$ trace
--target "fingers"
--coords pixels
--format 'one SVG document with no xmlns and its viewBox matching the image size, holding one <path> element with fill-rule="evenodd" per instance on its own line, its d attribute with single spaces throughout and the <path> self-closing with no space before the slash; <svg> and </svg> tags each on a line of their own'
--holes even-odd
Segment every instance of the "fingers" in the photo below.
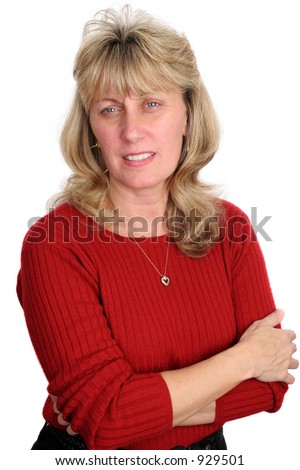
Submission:
<svg viewBox="0 0 300 470">
<path fill-rule="evenodd" d="M 291 341 L 291 342 L 295 340 L 296 338 L 296 333 L 292 330 L 288 329 L 286 329 L 282 331 L 285 331 L 288 337 L 289 341 Z"/>
<path fill-rule="evenodd" d="M 69 422 L 65 420 L 64 419 L 61 412 L 60 411 L 57 406 L 57 403 L 58 397 L 54 395 L 50 394 L 50 396 L 53 402 L 53 409 L 54 413 L 58 415 L 57 418 L 58 423 L 63 426 L 67 426 L 66 432 L 67 430 L 68 434 L 73 436 L 79 434 L 76 432 L 74 432 Z"/>
<path fill-rule="evenodd" d="M 77 432 L 74 432 L 70 424 L 67 428 L 67 431 L 69 435 L 74 436 L 78 434 Z"/>
<path fill-rule="evenodd" d="M 287 373 L 285 378 L 283 381 L 289 385 L 294 383 L 295 382 L 295 378 L 291 373 L 290 375 L 289 370 L 294 370 L 298 369 L 299 365 L 299 361 L 297 359 L 293 358 L 291 358 L 289 362 L 288 367 Z"/>
<path fill-rule="evenodd" d="M 299 365 L 299 361 L 291 356 L 288 362 L 287 369 L 285 377 L 281 378 L 280 381 L 284 382 L 289 385 L 293 384 L 295 382 L 295 378 L 290 372 L 289 374 L 289 370 L 294 370 L 298 369 Z M 293 343 L 291 343 L 293 347 L 293 354 L 297 349 L 296 345 Z"/>
<path fill-rule="evenodd" d="M 69 426 L 70 424 L 70 423 L 64 420 L 61 413 L 59 414 L 58 415 L 57 420 L 60 425 L 65 426 Z"/>
<path fill-rule="evenodd" d="M 59 414 L 60 414 L 60 412 L 57 407 L 57 403 L 55 402 L 54 401 L 53 408 L 54 413 Z"/>
<path fill-rule="evenodd" d="M 299 366 L 299 361 L 292 356 L 297 352 L 297 347 L 294 341 L 296 338 L 296 333 L 290 329 L 275 328 L 282 320 L 285 313 L 281 310 L 276 310 L 264 318 L 253 323 L 245 332 L 239 341 L 243 341 L 253 352 L 255 376 L 259 380 L 267 382 L 278 381 L 282 381 L 288 384 L 294 383 L 295 379 L 290 373 L 290 369 L 297 369 Z"/>
<path fill-rule="evenodd" d="M 299 361 L 297 359 L 293 358 L 291 358 L 289 365 L 289 369 L 293 369 L 294 370 L 298 368 L 299 366 Z"/>
<path fill-rule="evenodd" d="M 284 381 L 286 384 L 291 385 L 295 382 L 295 377 L 289 373 L 288 373 L 285 380 Z"/>
<path fill-rule="evenodd" d="M 55 397 L 56 399 L 54 401 L 53 405 L 53 409 L 54 413 L 58 415 L 57 418 L 58 423 L 63 426 L 68 426 L 70 423 L 63 419 L 62 413 L 60 411 L 57 407 L 57 397 Z M 52 399 L 52 396 L 51 397 Z"/>
</svg>

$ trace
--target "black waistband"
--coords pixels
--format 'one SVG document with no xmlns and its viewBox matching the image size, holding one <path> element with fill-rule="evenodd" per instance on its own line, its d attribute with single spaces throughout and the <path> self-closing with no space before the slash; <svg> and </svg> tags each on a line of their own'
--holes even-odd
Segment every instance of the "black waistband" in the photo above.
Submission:
<svg viewBox="0 0 300 470">
<path fill-rule="evenodd" d="M 73 450 L 88 450 L 88 447 L 80 435 L 71 436 L 66 431 L 55 428 L 48 423 L 45 424 L 39 435 L 38 439 L 32 448 L 34 450 L 50 449 Z M 227 449 L 225 440 L 223 434 L 223 429 L 221 428 L 207 437 L 186 447 L 182 446 L 177 446 L 172 449 L 203 450 L 220 450 Z"/>
<path fill-rule="evenodd" d="M 220 429 L 203 439 L 192 444 L 187 447 L 181 446 L 177 446 L 172 449 L 177 450 L 175 449 L 181 450 L 185 449 L 188 450 L 226 450 L 227 448 L 225 440 L 223 433 L 223 428 L 220 428 Z"/>
</svg>

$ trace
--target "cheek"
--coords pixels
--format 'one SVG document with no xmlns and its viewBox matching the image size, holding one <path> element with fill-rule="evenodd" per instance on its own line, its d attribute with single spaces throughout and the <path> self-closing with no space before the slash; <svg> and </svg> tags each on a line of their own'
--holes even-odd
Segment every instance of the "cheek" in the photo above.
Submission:
<svg viewBox="0 0 300 470">
<path fill-rule="evenodd" d="M 167 141 L 176 143 L 181 142 L 186 132 L 186 119 L 177 120 L 179 119 L 173 120 L 171 119 L 166 122 L 157 126 L 157 131 L 155 135 L 162 139 L 162 142 Z"/>
<path fill-rule="evenodd" d="M 106 132 L 103 128 L 101 128 L 91 121 L 90 124 L 94 135 L 99 146 L 102 150 L 102 152 L 105 152 L 107 148 L 109 148 L 112 140 L 110 136 L 110 133 Z"/>
<path fill-rule="evenodd" d="M 186 135 L 187 125 L 187 115 L 186 111 L 182 109 L 178 111 L 177 116 L 174 117 L 174 119 L 169 121 L 169 126 L 170 126 L 169 130 L 172 135 L 176 138 L 177 142 L 180 141 L 182 142 L 183 137 Z"/>
<path fill-rule="evenodd" d="M 169 137 L 170 145 L 174 148 L 180 153 L 182 148 L 184 136 L 185 136 L 185 126 L 181 121 L 180 123 L 176 123 L 169 132 Z"/>
</svg>

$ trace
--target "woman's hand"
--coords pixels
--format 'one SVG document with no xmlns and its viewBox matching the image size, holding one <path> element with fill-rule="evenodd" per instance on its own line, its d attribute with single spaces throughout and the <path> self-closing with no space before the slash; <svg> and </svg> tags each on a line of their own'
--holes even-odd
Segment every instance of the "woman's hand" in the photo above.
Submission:
<svg viewBox="0 0 300 470">
<path fill-rule="evenodd" d="M 68 434 L 73 436 L 79 433 L 77 433 L 72 430 L 70 423 L 64 420 L 62 414 L 58 409 L 57 407 L 57 403 L 58 397 L 54 395 L 50 394 L 50 396 L 53 402 L 53 409 L 54 413 L 58 415 L 57 418 L 58 423 L 61 425 L 66 427 L 66 432 L 67 430 Z"/>
<path fill-rule="evenodd" d="M 224 395 L 240 383 L 252 378 L 267 382 L 273 382 L 282 381 L 289 384 L 294 383 L 294 378 L 287 370 L 296 369 L 300 363 L 292 357 L 296 350 L 296 346 L 293 342 L 296 336 L 293 331 L 275 328 L 281 321 L 284 315 L 281 310 L 277 310 L 263 319 L 255 322 L 245 331 L 239 342 L 232 347 L 208 359 L 181 369 L 170 371 L 165 371 L 161 373 L 169 389 L 173 408 L 173 426 L 207 422 L 213 418 L 214 414 L 213 406 L 215 400 Z M 209 410 L 209 418 L 205 417 L 203 422 L 202 414 Z"/>
<path fill-rule="evenodd" d="M 297 349 L 294 342 L 296 335 L 293 330 L 275 328 L 282 320 L 285 313 L 281 310 L 276 310 L 261 320 L 255 321 L 243 334 L 238 344 L 239 346 L 243 346 L 249 357 L 250 365 L 252 357 L 252 377 L 263 382 L 281 381 L 291 385 L 295 380 L 294 376 L 289 373 L 289 369 L 297 369 L 300 362 L 292 357 Z"/>
<path fill-rule="evenodd" d="M 300 363 L 292 357 L 296 350 L 296 346 L 293 342 L 297 335 L 291 330 L 286 330 L 275 328 L 282 321 L 284 314 L 282 310 L 277 310 L 261 320 L 256 321 L 246 330 L 236 345 L 208 359 L 182 369 L 165 371 L 161 373 L 170 392 L 173 409 L 173 426 L 204 424 L 213 422 L 215 418 L 216 406 L 216 400 L 231 390 L 240 383 L 248 379 L 255 378 L 263 382 L 273 382 L 280 381 L 290 384 L 294 382 L 294 377 L 289 373 L 289 369 L 297 369 Z M 58 423 L 66 427 L 67 432 L 72 435 L 76 434 L 68 422 L 64 420 L 61 413 L 57 407 L 57 397 L 51 395 L 54 411 L 58 416 Z"/>
</svg>

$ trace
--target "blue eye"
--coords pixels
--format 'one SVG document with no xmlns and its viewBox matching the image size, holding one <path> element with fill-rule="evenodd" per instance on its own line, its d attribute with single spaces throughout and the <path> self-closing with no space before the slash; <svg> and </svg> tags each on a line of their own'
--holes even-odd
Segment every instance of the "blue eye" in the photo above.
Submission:
<svg viewBox="0 0 300 470">
<path fill-rule="evenodd" d="M 110 108 L 106 108 L 101 112 L 104 113 L 112 113 L 116 111 L 116 108 L 112 107 L 108 107 Z"/>
<path fill-rule="evenodd" d="M 158 107 L 159 105 L 159 103 L 154 101 L 151 101 L 147 103 L 147 107 L 152 108 Z"/>
</svg>

